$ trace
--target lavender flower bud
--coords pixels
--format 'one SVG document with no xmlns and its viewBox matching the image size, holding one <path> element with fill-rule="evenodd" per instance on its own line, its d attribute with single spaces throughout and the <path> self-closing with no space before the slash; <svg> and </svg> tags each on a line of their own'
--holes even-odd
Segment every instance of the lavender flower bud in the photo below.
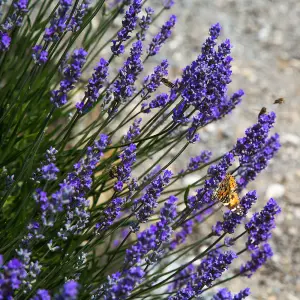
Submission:
<svg viewBox="0 0 300 300">
<path fill-rule="evenodd" d="M 156 91 L 161 84 L 161 80 L 162 78 L 167 76 L 168 74 L 168 67 L 169 65 L 167 60 L 163 60 L 161 64 L 155 67 L 154 72 L 149 76 L 145 77 L 143 84 L 144 88 L 144 89 L 143 93 L 146 94 L 147 92 L 152 93 Z"/>
<path fill-rule="evenodd" d="M 10 37 L 7 33 L 3 32 L 0 29 L 0 51 L 3 52 L 8 50 L 11 42 L 11 38 Z"/>
<path fill-rule="evenodd" d="M 48 60 L 48 52 L 44 50 L 42 50 L 42 46 L 41 45 L 37 45 L 32 48 L 33 51 L 32 56 L 35 63 L 35 64 L 40 65 L 41 65 L 45 64 Z"/>
<path fill-rule="evenodd" d="M 46 29 L 44 35 L 44 40 L 48 42 L 56 42 L 61 34 L 64 33 L 67 27 L 67 22 L 69 15 L 69 10 L 72 5 L 72 0 L 60 0 L 59 8 L 58 9 L 55 13 L 51 21 L 50 22 L 51 26 L 47 28 Z"/>
<path fill-rule="evenodd" d="M 87 14 L 89 6 L 92 1 L 90 0 L 83 0 L 79 7 L 76 10 L 73 15 L 69 25 L 68 26 L 67 30 L 69 31 L 76 32 L 80 29 L 81 24 L 83 23 L 83 19 L 86 14 Z"/>
<path fill-rule="evenodd" d="M 149 56 L 153 56 L 157 54 L 159 51 L 163 43 L 170 37 L 172 32 L 172 28 L 175 26 L 176 20 L 176 16 L 174 15 L 172 15 L 168 21 L 162 26 L 160 31 L 152 40 L 152 41 L 149 46 L 147 51 Z"/>
<path fill-rule="evenodd" d="M 137 24 L 138 17 L 137 16 L 141 10 L 142 4 L 142 0 L 133 0 L 133 2 L 127 11 L 126 10 L 125 16 L 122 22 L 123 27 L 122 28 L 118 33 L 117 35 L 117 39 L 112 41 L 113 44 L 111 48 L 113 54 L 118 56 L 119 55 L 123 53 L 124 53 L 124 45 L 122 45 L 123 42 L 127 40 L 131 37 L 130 34 L 135 28 Z"/>
<path fill-rule="evenodd" d="M 273 256 L 273 253 L 270 245 L 268 244 L 264 244 L 258 249 L 253 252 L 251 256 L 251 260 L 246 263 L 246 264 L 241 266 L 240 271 L 241 272 L 243 276 L 247 276 L 249 278 L 263 265 L 264 265 L 267 260 Z"/>
<path fill-rule="evenodd" d="M 87 53 L 84 49 L 80 48 L 82 49 L 76 49 L 73 54 L 71 60 L 70 64 L 63 68 L 63 74 L 64 78 L 60 83 L 60 89 L 58 90 L 54 90 L 51 92 L 52 96 L 50 100 L 56 107 L 60 107 L 67 103 L 67 93 L 76 87 L 74 85 L 79 79 L 81 75 L 81 70 L 86 60 Z"/>
<path fill-rule="evenodd" d="M 138 32 L 136 36 L 138 40 L 144 41 L 145 39 L 145 33 L 148 29 L 152 21 L 152 17 L 151 17 L 154 12 L 154 11 L 151 7 L 147 7 L 146 9 L 145 7 L 146 17 L 144 14 L 140 20 L 139 25 L 141 29 L 141 32 Z"/>
</svg>

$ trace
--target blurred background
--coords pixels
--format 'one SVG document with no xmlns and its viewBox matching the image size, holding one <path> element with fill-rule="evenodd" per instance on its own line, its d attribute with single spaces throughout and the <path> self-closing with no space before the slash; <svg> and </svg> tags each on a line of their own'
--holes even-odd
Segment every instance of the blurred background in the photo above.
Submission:
<svg viewBox="0 0 300 300">
<path fill-rule="evenodd" d="M 247 127 L 256 122 L 258 113 L 263 106 L 277 113 L 277 120 L 274 131 L 280 133 L 282 148 L 266 170 L 260 174 L 255 182 L 248 189 L 257 189 L 260 201 L 256 207 L 262 207 L 270 197 L 276 199 L 282 208 L 282 212 L 277 219 L 277 227 L 273 232 L 273 236 L 270 242 L 274 251 L 273 259 L 250 279 L 242 278 L 232 281 L 229 287 L 236 291 L 247 286 L 251 288 L 252 294 L 250 299 L 266 299 L 271 300 L 282 299 L 293 300 L 300 299 L 300 237 L 299 233 L 300 219 L 300 200 L 299 196 L 300 188 L 300 107 L 299 103 L 300 91 L 300 1 L 294 0 L 283 1 L 277 0 L 177 0 L 170 13 L 174 13 L 179 18 L 171 40 L 157 58 L 157 62 L 167 56 L 172 67 L 170 79 L 174 79 L 180 75 L 182 67 L 190 63 L 201 50 L 201 44 L 206 38 L 209 27 L 214 23 L 219 22 L 223 28 L 222 39 L 229 38 L 233 46 L 232 53 L 233 59 L 233 78 L 230 88 L 230 93 L 242 88 L 245 92 L 244 99 L 240 106 L 233 112 L 232 116 L 210 126 L 201 135 L 203 143 L 188 149 L 180 159 L 186 165 L 190 155 L 198 155 L 201 149 L 216 149 L 215 145 L 219 143 L 218 149 L 222 154 L 234 144 L 237 137 L 241 137 Z M 285 97 L 285 103 L 281 105 L 273 105 L 274 100 L 280 97 Z"/>
</svg>

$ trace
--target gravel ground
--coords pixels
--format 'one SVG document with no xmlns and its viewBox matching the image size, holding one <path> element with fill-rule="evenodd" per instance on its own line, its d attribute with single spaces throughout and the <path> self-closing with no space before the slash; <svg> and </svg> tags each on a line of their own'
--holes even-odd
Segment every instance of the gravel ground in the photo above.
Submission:
<svg viewBox="0 0 300 300">
<path fill-rule="evenodd" d="M 190 62 L 200 51 L 202 43 L 207 35 L 208 28 L 212 23 L 220 22 L 223 28 L 223 38 L 229 38 L 234 46 L 232 53 L 233 59 L 233 81 L 230 87 L 232 91 L 242 88 L 246 94 L 242 105 L 236 109 L 231 117 L 209 127 L 207 131 L 202 134 L 203 148 L 214 149 L 213 145 L 219 144 L 219 151 L 223 152 L 231 146 L 237 137 L 242 136 L 245 129 L 256 121 L 259 110 L 263 105 L 270 110 L 275 109 L 278 117 L 275 129 L 281 136 L 282 148 L 267 170 L 263 172 L 249 188 L 257 190 L 260 197 L 259 206 L 263 206 L 268 198 L 273 197 L 279 202 L 282 208 L 282 213 L 277 220 L 278 225 L 274 232 L 271 243 L 275 254 L 272 261 L 248 281 L 246 278 L 236 280 L 229 286 L 234 291 L 247 286 L 251 287 L 252 295 L 250 299 L 286 299 L 291 300 L 300 299 L 300 239 L 298 231 L 300 224 L 300 200 L 297 196 L 300 191 L 300 186 L 298 182 L 300 178 L 300 146 L 299 120 L 300 112 L 299 100 L 300 88 L 300 53 L 299 49 L 300 39 L 300 2 L 295 0 L 282 1 L 278 0 L 269 1 L 251 0 L 178 0 L 172 10 L 178 17 L 178 23 L 169 47 L 163 50 L 158 60 L 167 56 L 173 67 L 169 78 L 179 76 L 181 68 Z M 283 105 L 277 106 L 272 104 L 275 98 L 283 97 L 287 100 Z M 200 150 L 194 147 L 182 160 L 186 162 L 189 156 L 197 154 Z"/>
</svg>

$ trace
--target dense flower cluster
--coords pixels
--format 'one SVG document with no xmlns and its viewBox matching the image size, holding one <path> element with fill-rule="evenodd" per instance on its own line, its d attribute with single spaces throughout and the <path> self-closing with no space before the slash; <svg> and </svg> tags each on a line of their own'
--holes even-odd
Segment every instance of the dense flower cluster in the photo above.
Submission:
<svg viewBox="0 0 300 300">
<path fill-rule="evenodd" d="M 87 52 L 83 48 L 79 49 L 76 49 L 73 54 L 69 65 L 64 66 L 62 72 L 64 79 L 60 83 L 60 89 L 51 91 L 51 101 L 56 107 L 60 107 L 67 103 L 67 93 L 75 87 L 74 85 L 79 79 L 81 75 L 81 70 L 86 60 Z"/>
<path fill-rule="evenodd" d="M 45 161 L 42 162 L 41 167 L 37 169 L 32 178 L 33 180 L 38 182 L 42 179 L 48 181 L 53 181 L 57 179 L 57 174 L 59 171 L 55 163 L 56 162 L 56 158 L 57 150 L 51 146 L 46 152 L 45 157 Z"/>
<path fill-rule="evenodd" d="M 142 121 L 142 118 L 138 118 L 140 119 L 135 119 L 134 123 L 131 125 L 127 133 L 124 137 L 123 139 L 124 143 L 128 143 L 133 141 L 134 139 L 140 135 L 140 125 Z"/>
<path fill-rule="evenodd" d="M 12 30 L 14 26 L 21 26 L 23 21 L 24 15 L 25 14 L 28 12 L 28 0 L 18 0 L 20 1 L 16 1 L 13 5 L 13 10 L 11 14 L 7 17 L 6 21 L 2 24 L 1 23 L 1 28 L 6 31 L 8 31 Z"/>
<path fill-rule="evenodd" d="M 192 123 L 187 136 L 188 140 L 193 140 L 193 134 L 198 128 L 207 124 L 212 121 L 220 118 L 231 111 L 240 101 L 240 98 L 243 94 L 243 90 L 238 92 L 228 99 L 227 95 L 227 86 L 231 81 L 231 63 L 232 59 L 229 55 L 231 46 L 229 40 L 224 41 L 219 45 L 216 51 L 217 39 L 220 33 L 221 28 L 219 24 L 214 24 L 210 30 L 210 36 L 205 42 L 202 47 L 202 54 L 189 66 L 184 69 L 181 84 L 184 87 L 182 93 L 183 101 L 176 108 L 173 113 L 173 119 L 177 122 L 186 122 L 191 120 L 184 114 L 191 105 L 197 112 L 192 118 Z"/>
<path fill-rule="evenodd" d="M 122 43 L 130 38 L 130 34 L 135 28 L 137 24 L 138 16 L 137 16 L 141 10 L 142 4 L 142 0 L 133 0 L 133 2 L 128 9 L 122 22 L 123 27 L 122 28 L 118 33 L 117 35 L 117 39 L 112 41 L 113 46 L 112 44 L 111 50 L 114 55 L 119 55 L 123 53 L 124 53 L 125 48 L 122 44 Z"/>
<path fill-rule="evenodd" d="M 125 203 L 125 199 L 120 197 L 116 197 L 118 198 L 113 199 L 109 205 L 104 209 L 103 216 L 101 219 L 101 221 L 95 225 L 96 232 L 99 233 L 104 230 L 108 229 L 113 223 L 116 218 L 120 215 L 121 211 L 122 208 Z"/>
</svg>

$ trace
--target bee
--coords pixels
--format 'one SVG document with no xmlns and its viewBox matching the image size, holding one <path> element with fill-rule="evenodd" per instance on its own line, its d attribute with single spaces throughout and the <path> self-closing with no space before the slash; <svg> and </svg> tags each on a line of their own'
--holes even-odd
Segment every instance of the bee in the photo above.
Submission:
<svg viewBox="0 0 300 300">
<path fill-rule="evenodd" d="M 118 176 L 118 172 L 117 174 L 118 169 L 117 166 L 113 165 L 109 170 L 109 176 L 112 178 L 117 178 Z"/>
<path fill-rule="evenodd" d="M 259 113 L 258 116 L 259 117 L 262 115 L 267 113 L 267 111 L 266 107 L 262 107 L 262 108 Z"/>
<path fill-rule="evenodd" d="M 283 104 L 285 101 L 285 99 L 281 97 L 281 98 L 276 99 L 273 104 Z"/>
<path fill-rule="evenodd" d="M 219 201 L 225 206 L 229 209 L 236 214 L 241 216 L 244 214 L 244 210 L 242 206 L 240 204 L 240 200 L 238 195 L 236 191 L 237 187 L 237 184 L 235 179 L 232 175 L 228 173 L 219 186 L 214 194 L 214 198 L 215 198 Z"/>
<path fill-rule="evenodd" d="M 169 80 L 165 78 L 161 78 L 161 80 L 160 81 L 165 85 L 170 88 L 175 88 L 175 84 L 170 81 Z"/>
</svg>

